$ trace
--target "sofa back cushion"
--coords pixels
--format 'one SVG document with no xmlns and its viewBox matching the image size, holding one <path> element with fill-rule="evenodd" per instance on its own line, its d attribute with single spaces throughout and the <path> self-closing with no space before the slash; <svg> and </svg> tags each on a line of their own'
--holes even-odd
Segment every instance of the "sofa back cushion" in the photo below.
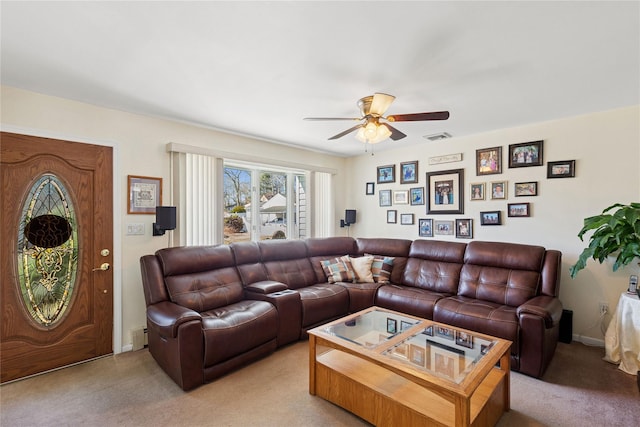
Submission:
<svg viewBox="0 0 640 427">
<path fill-rule="evenodd" d="M 409 251 L 412 241 L 407 239 L 381 238 L 356 238 L 357 255 L 374 255 L 393 258 L 393 266 L 390 277 L 391 283 L 401 283 L 403 272 L 405 268 Z"/>
<path fill-rule="evenodd" d="M 307 253 L 313 268 L 316 274 L 316 281 L 319 283 L 327 282 L 330 278 L 327 276 L 326 271 L 323 267 L 323 262 L 330 261 L 331 265 L 335 259 L 345 255 L 353 255 L 356 251 L 355 239 L 348 237 L 328 237 L 326 238 L 310 238 L 305 241 L 307 248 Z"/>
<path fill-rule="evenodd" d="M 307 255 L 307 249 L 304 241 L 300 240 L 269 240 L 258 242 L 263 263 L 269 280 L 278 281 L 285 284 L 291 289 L 297 289 L 303 287 L 310 286 L 318 283 L 316 274 Z"/>
<path fill-rule="evenodd" d="M 235 258 L 236 265 L 244 286 L 254 283 L 267 280 L 268 278 L 266 270 L 261 260 L 260 250 L 257 242 L 247 242 L 235 242 L 230 244 L 230 247 Z"/>
<path fill-rule="evenodd" d="M 515 307 L 521 305 L 530 299 L 539 294 L 541 287 L 541 271 L 546 250 L 542 247 L 509 243 L 473 241 L 468 244 L 465 253 L 465 264 L 462 269 L 458 294 L 464 296 Z"/>
<path fill-rule="evenodd" d="M 199 312 L 210 310 L 237 302 L 242 299 L 243 291 L 241 280 L 236 268 L 234 259 L 229 246 L 207 246 L 179 247 L 162 249 L 156 252 L 163 270 L 165 284 L 171 301 L 177 304 Z"/>
<path fill-rule="evenodd" d="M 453 295 L 457 293 L 460 278 L 460 274 L 463 264 L 466 244 L 458 242 L 451 242 L 428 240 L 417 240 L 412 243 L 401 284 Z"/>
</svg>

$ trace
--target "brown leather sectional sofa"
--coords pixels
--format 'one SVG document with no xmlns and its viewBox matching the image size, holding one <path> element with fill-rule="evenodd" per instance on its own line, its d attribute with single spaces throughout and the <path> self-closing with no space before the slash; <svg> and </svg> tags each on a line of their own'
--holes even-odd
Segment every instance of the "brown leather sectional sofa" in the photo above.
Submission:
<svg viewBox="0 0 640 427">
<path fill-rule="evenodd" d="M 374 305 L 511 340 L 511 369 L 535 377 L 542 376 L 554 353 L 558 339 L 562 305 L 558 298 L 561 252 L 537 246 L 483 241 L 459 242 L 373 238 L 330 237 L 301 240 L 275 240 L 206 247 L 177 247 L 158 250 L 154 255 L 143 256 L 140 261 L 147 312 L 149 350 L 158 363 L 181 388 L 189 390 L 274 351 L 279 347 L 305 338 L 307 330 L 329 321 Z M 360 283 L 342 282 L 330 283 L 321 262 L 346 255 L 358 257 L 367 254 L 394 258 L 389 283 L 375 282 Z"/>
</svg>

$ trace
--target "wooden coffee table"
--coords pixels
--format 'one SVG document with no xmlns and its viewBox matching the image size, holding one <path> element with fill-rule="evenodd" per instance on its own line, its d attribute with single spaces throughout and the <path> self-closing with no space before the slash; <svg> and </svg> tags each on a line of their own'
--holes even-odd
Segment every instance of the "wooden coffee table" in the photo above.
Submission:
<svg viewBox="0 0 640 427">
<path fill-rule="evenodd" d="M 372 307 L 309 331 L 310 358 L 309 371 L 309 393 L 325 399 L 355 414 L 376 426 L 414 426 L 433 425 L 456 426 L 494 426 L 505 411 L 510 410 L 510 341 L 505 340 L 376 307 Z"/>
</svg>

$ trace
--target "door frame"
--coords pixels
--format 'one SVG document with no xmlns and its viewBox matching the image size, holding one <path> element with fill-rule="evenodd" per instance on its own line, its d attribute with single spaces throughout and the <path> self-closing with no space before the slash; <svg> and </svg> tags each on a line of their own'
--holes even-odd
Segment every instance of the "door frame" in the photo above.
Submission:
<svg viewBox="0 0 640 427">
<path fill-rule="evenodd" d="M 77 143 L 111 147 L 113 151 L 112 174 L 113 180 L 112 184 L 113 190 L 113 228 L 112 232 L 113 238 L 113 336 L 112 346 L 114 355 L 123 352 L 122 335 L 122 257 L 121 253 L 122 247 L 121 223 L 122 219 L 120 214 L 123 197 L 120 182 L 120 169 L 119 146 L 118 142 L 113 141 L 97 140 L 95 138 L 74 136 L 58 132 L 45 130 L 36 130 L 34 129 L 2 124 L 2 131 L 32 136 L 62 140 Z"/>
</svg>

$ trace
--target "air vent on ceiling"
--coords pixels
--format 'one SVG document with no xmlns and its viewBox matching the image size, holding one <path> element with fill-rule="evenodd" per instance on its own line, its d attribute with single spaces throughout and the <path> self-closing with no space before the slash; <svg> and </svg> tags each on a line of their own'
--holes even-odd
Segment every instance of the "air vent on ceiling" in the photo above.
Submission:
<svg viewBox="0 0 640 427">
<path fill-rule="evenodd" d="M 438 133 L 429 135 L 426 135 L 423 137 L 431 141 L 437 141 L 439 140 L 451 138 L 451 134 L 450 134 L 446 132 L 442 132 Z"/>
</svg>

